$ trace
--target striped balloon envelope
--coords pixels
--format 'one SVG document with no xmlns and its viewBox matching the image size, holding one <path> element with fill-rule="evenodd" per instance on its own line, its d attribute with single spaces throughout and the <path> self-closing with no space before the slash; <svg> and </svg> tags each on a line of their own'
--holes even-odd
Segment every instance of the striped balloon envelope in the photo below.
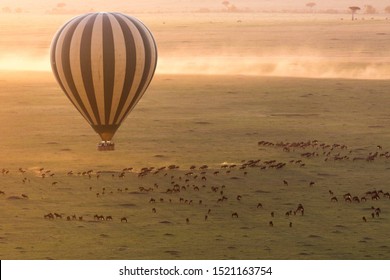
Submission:
<svg viewBox="0 0 390 280">
<path fill-rule="evenodd" d="M 153 77 L 157 63 L 157 49 L 155 41 L 149 29 L 140 21 L 134 17 L 119 13 L 109 13 L 103 12 L 85 14 L 74 18 L 67 22 L 57 33 L 52 41 L 50 55 L 52 70 L 60 86 L 71 102 L 99 135 L 104 143 L 110 143 L 113 136 L 123 121 L 136 105 L 148 87 Z"/>
</svg>

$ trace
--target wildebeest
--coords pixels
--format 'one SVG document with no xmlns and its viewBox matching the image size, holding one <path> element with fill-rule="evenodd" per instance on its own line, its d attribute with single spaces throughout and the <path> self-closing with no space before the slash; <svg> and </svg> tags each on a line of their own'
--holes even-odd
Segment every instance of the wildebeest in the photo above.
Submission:
<svg viewBox="0 0 390 280">
<path fill-rule="evenodd" d="M 44 218 L 47 219 L 54 219 L 54 215 L 51 213 L 44 215 Z"/>
</svg>

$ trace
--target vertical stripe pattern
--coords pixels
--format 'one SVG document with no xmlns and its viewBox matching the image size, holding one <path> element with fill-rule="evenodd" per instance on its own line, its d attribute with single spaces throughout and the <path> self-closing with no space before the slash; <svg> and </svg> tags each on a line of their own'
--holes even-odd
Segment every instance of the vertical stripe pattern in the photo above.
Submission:
<svg viewBox="0 0 390 280">
<path fill-rule="evenodd" d="M 75 18 L 66 23 L 57 33 L 52 42 L 50 56 L 53 73 L 60 86 L 72 103 L 82 115 L 101 137 L 105 141 L 111 140 L 119 126 L 136 105 L 148 87 L 153 77 L 157 63 L 157 48 L 153 36 L 147 27 L 136 18 L 119 13 L 90 13 Z"/>
</svg>

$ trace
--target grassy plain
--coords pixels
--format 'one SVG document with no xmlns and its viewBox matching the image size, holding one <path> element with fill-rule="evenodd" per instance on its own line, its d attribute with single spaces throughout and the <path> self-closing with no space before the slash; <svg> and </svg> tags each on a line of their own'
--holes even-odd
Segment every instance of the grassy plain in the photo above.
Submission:
<svg viewBox="0 0 390 280">
<path fill-rule="evenodd" d="M 161 65 L 148 91 L 115 136 L 116 150 L 112 152 L 98 152 L 95 145 L 99 139 L 61 92 L 49 71 L 1 71 L 0 78 L 1 167 L 0 189 L 0 252 L 0 259 L 388 259 L 390 255 L 388 236 L 390 228 L 390 200 L 381 194 L 381 199 L 373 201 L 367 191 L 389 192 L 389 160 L 386 156 L 389 150 L 389 79 L 384 79 L 388 66 L 386 44 L 388 24 L 385 20 L 350 22 L 333 19 L 259 19 L 260 15 L 219 15 L 216 21 L 202 15 L 198 17 L 148 18 L 160 49 Z M 59 27 L 52 23 L 40 28 L 31 27 L 38 40 L 32 49 L 38 56 L 44 56 L 52 34 Z M 310 146 L 285 149 L 279 146 L 258 145 L 259 141 L 292 143 L 312 141 Z M 139 177 L 142 167 L 167 167 L 173 164 L 180 168 Z M 344 202 L 343 195 L 349 192 L 353 196 L 367 196 L 367 202 Z M 8 48 L 20 46 L 21 37 L 12 37 L 3 30 L 9 41 Z M 305 209 L 304 215 L 284 215 L 295 208 L 301 203 Z M 51 220 L 42 217 L 49 212 L 62 214 L 63 218 Z M 95 221 L 94 214 L 114 217 L 112 221 Z M 239 168 L 250 160 L 260 160 L 253 167 Z M 180 193 L 165 193 L 176 184 L 180 185 Z M 286 63 L 272 62 L 272 58 L 281 59 L 292 53 Z M 381 209 L 380 216 L 372 218 L 372 207 Z M 82 216 L 83 220 L 66 221 L 66 216 Z M 214 63 L 201 73 L 208 58 Z M 192 56 L 199 57 L 200 65 L 187 59 Z M 119 177 L 123 169 L 130 167 L 134 170 Z M 314 55 L 308 60 L 302 56 L 303 51 Z M 271 166 L 278 163 L 286 163 L 280 170 Z M 205 164 L 209 166 L 203 175 L 199 167 Z M 237 68 L 239 57 L 243 58 L 243 68 Z M 331 202 L 330 189 L 339 202 Z M 377 152 L 378 156 L 370 161 L 364 160 Z M 221 168 L 221 164 L 236 165 L 230 168 Z M 257 59 L 255 65 L 249 61 L 253 56 Z M 331 150 L 333 144 L 347 145 L 344 149 L 337 145 Z M 91 177 L 82 173 L 92 169 Z M 121 222 L 120 217 L 127 217 L 128 223 Z M 286 30 L 287 35 L 281 37 L 280 30 Z M 197 167 L 189 175 L 191 164 Z M 326 75 L 321 75 L 319 69 L 325 69 Z M 291 77 L 279 69 L 287 69 Z M 32 36 L 24 39 L 32 43 Z M 218 203 L 224 195 L 228 199 Z M 313 156 L 301 155 L 315 152 Z M 236 211 L 238 218 L 231 216 Z"/>
</svg>

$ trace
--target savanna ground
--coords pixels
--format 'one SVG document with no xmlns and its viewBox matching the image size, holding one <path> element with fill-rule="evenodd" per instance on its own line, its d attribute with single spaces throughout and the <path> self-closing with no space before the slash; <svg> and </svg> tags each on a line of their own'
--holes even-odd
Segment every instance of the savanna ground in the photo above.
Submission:
<svg viewBox="0 0 390 280">
<path fill-rule="evenodd" d="M 172 72 L 159 70 L 142 100 L 115 135 L 116 150 L 112 152 L 98 152 L 95 145 L 99 139 L 61 92 L 50 72 L 1 71 L 0 79 L 1 167 L 0 183 L 0 259 L 388 259 L 390 255 L 388 233 L 390 229 L 389 170 L 389 79 L 367 79 L 385 76 L 388 65 L 386 47 L 388 22 L 384 20 L 348 22 L 339 19 L 261 20 L 255 15 L 221 17 L 212 21 L 203 14 L 200 18 L 149 19 L 160 49 L 161 69 L 169 69 L 169 57 L 173 57 Z M 25 40 L 31 43 L 34 36 L 39 39 L 34 52 L 43 53 L 60 21 L 56 18 L 55 23 L 33 31 Z M 213 57 L 223 47 L 223 54 L 215 65 L 206 69 L 207 75 L 198 75 L 186 70 L 185 60 L 192 56 L 199 56 L 201 63 L 192 62 L 195 69 L 202 69 L 209 55 Z M 267 73 L 282 76 L 281 69 L 303 69 L 303 74 L 313 73 L 320 77 L 266 77 Z M 296 57 L 310 51 L 330 59 L 302 61 Z M 299 55 L 281 64 L 269 62 L 274 57 L 285 57 L 287 52 Z M 258 55 L 269 61 L 253 66 L 248 57 L 254 57 L 258 48 Z M 3 30 L 12 48 L 21 43 Z M 346 203 L 343 196 L 348 193 L 360 200 Z M 112 220 L 96 220 L 94 215 L 113 216 Z M 43 218 L 50 213 L 60 214 L 62 218 Z M 304 215 L 299 211 L 293 215 L 299 204 L 304 206 Z M 379 192 L 379 199 L 372 200 L 372 191 Z M 235 70 L 242 55 L 242 68 Z M 232 61 L 230 74 L 223 65 L 228 65 Z M 167 169 L 171 164 L 179 168 Z M 141 173 L 143 167 L 151 171 Z M 330 201 L 334 195 L 338 202 Z"/>
</svg>

